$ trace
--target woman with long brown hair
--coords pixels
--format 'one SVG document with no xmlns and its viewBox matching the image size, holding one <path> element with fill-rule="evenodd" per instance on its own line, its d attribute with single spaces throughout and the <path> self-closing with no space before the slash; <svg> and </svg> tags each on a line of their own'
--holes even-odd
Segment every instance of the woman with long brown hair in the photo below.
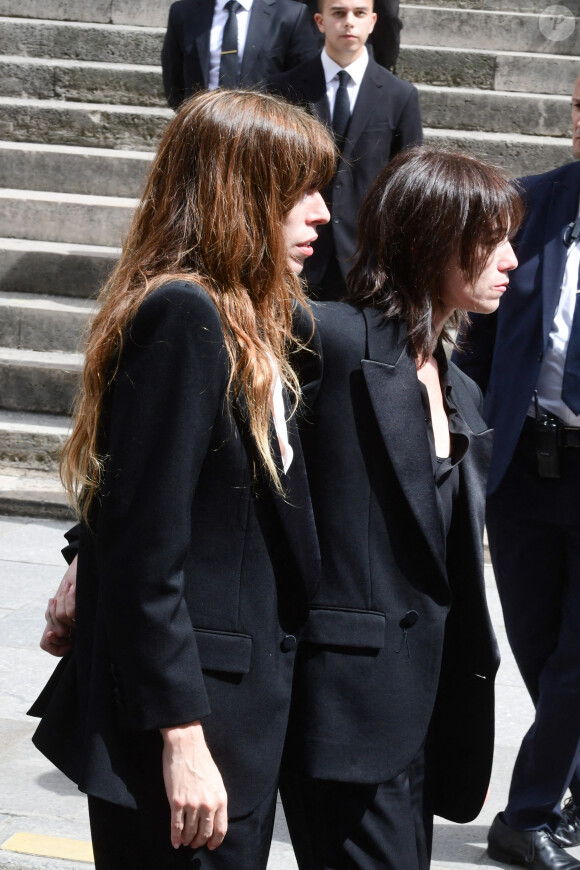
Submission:
<svg viewBox="0 0 580 870">
<path fill-rule="evenodd" d="M 328 212 L 317 190 L 333 175 L 334 147 L 326 130 L 304 112 L 258 93 L 217 91 L 198 94 L 184 105 L 166 130 L 117 267 L 103 291 L 100 310 L 92 324 L 74 429 L 63 454 L 62 475 L 80 514 L 74 643 L 31 712 L 42 717 L 34 743 L 88 795 L 96 868 L 265 868 L 275 807 L 277 779 L 288 714 L 296 641 L 318 573 L 319 555 L 301 451 L 292 414 L 299 400 L 298 384 L 289 360 L 299 343 L 293 333 L 293 308 L 304 301 L 297 275 Z"/>
</svg>

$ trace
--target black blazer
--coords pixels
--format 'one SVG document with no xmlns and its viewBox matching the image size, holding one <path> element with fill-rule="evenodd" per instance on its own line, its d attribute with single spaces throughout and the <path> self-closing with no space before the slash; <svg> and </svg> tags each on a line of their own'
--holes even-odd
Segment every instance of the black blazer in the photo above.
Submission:
<svg viewBox="0 0 580 870">
<path fill-rule="evenodd" d="M 388 781 L 408 765 L 428 738 L 427 758 L 433 780 L 435 813 L 459 822 L 476 817 L 485 798 L 491 769 L 494 734 L 494 677 L 500 660 L 485 600 L 483 569 L 484 482 L 491 451 L 492 434 L 480 416 L 481 392 L 450 362 L 451 401 L 468 427 L 469 449 L 460 466 L 460 489 L 447 542 L 447 558 L 436 498 L 431 457 L 415 364 L 407 351 L 404 327 L 395 321 L 385 322 L 375 310 L 361 311 L 343 303 L 313 304 L 323 359 L 304 355 L 301 373 L 310 414 L 301 431 L 322 557 L 322 574 L 297 660 L 291 722 L 292 745 L 310 777 L 364 783 Z"/>
<path fill-rule="evenodd" d="M 254 0 L 251 9 L 248 30 L 242 62 L 240 87 L 262 86 L 273 76 L 290 69 L 316 54 L 318 49 L 317 31 L 307 8 L 293 0 Z M 175 108 L 195 91 L 208 87 L 210 35 L 214 9 L 214 0 L 178 0 L 170 6 L 168 25 L 161 56 L 164 87 L 169 105 Z"/>
<path fill-rule="evenodd" d="M 466 352 L 455 355 L 456 363 L 477 382 L 485 393 L 484 417 L 495 430 L 495 443 L 488 484 L 489 495 L 497 489 L 512 459 L 536 386 L 554 315 L 558 304 L 566 261 L 565 228 L 577 215 L 580 192 L 580 161 L 543 174 L 521 180 L 528 209 L 527 217 L 514 243 L 519 265 L 510 275 L 509 287 L 497 311 L 488 317 L 472 315 L 472 326 L 467 335 Z"/>
<path fill-rule="evenodd" d="M 242 401 L 229 412 L 227 398 L 229 367 L 220 317 L 208 294 L 192 283 L 174 282 L 155 290 L 142 304 L 125 340 L 119 367 L 105 402 L 102 449 L 108 456 L 104 488 L 88 525 L 81 525 L 77 580 L 76 640 L 73 652 L 63 659 L 31 713 L 44 716 L 33 739 L 39 749 L 86 793 L 126 806 L 138 806 L 143 790 L 162 789 L 160 728 L 202 719 L 208 745 L 223 776 L 228 795 L 230 816 L 245 814 L 257 806 L 276 782 L 288 719 L 296 632 L 306 617 L 308 592 L 314 589 L 319 569 L 319 554 L 300 443 L 293 423 L 288 426 L 295 457 L 285 479 L 286 499 L 280 498 L 268 484 L 253 483 L 253 459 Z"/>
<path fill-rule="evenodd" d="M 413 85 L 396 77 L 370 58 L 361 84 L 334 179 L 324 194 L 331 213 L 331 222 L 318 228 L 318 238 L 313 256 L 305 263 L 305 276 L 312 285 L 318 284 L 327 268 L 331 255 L 335 249 L 345 279 L 351 264 L 350 260 L 356 250 L 358 223 L 358 212 L 364 196 L 381 169 L 404 147 L 422 140 L 422 129 L 418 93 Z M 324 123 L 330 123 L 330 112 L 326 92 L 326 85 L 322 63 L 319 56 L 297 68 L 272 80 L 270 88 L 294 102 L 308 106 Z"/>
</svg>

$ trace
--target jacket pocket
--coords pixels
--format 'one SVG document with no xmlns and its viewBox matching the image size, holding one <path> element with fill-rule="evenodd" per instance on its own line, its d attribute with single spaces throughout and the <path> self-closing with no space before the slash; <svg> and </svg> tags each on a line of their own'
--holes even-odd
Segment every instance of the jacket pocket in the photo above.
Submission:
<svg viewBox="0 0 580 870">
<path fill-rule="evenodd" d="M 312 643 L 334 646 L 373 649 L 382 649 L 385 644 L 385 614 L 377 611 L 367 611 L 334 607 L 312 607 L 308 621 L 301 636 L 303 639 Z"/>
<path fill-rule="evenodd" d="M 248 674 L 250 669 L 252 646 L 252 639 L 251 635 L 198 628 L 194 628 L 200 662 L 203 670 L 219 671 L 227 673 L 240 674 Z"/>
</svg>

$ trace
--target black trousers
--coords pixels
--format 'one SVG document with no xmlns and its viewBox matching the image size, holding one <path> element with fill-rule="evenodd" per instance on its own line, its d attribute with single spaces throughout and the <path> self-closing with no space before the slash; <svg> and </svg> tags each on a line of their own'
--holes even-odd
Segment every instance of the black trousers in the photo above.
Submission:
<svg viewBox="0 0 580 870">
<path fill-rule="evenodd" d="M 389 782 L 367 785 L 305 778 L 298 773 L 297 765 L 288 753 L 282 768 L 280 791 L 292 842 L 300 870 L 428 870 L 431 854 L 433 819 L 425 793 L 424 755 L 423 751 L 408 768 Z"/>
<path fill-rule="evenodd" d="M 176 850 L 171 846 L 169 805 L 165 795 L 159 795 L 157 801 L 151 800 L 148 806 L 138 811 L 121 807 L 89 795 L 89 812 L 96 870 L 165 870 L 171 868 L 194 870 L 266 870 L 272 835 L 276 807 L 277 787 L 261 803 L 250 815 L 230 821 L 225 839 L 216 850 L 181 848 Z"/>
<path fill-rule="evenodd" d="M 535 718 L 521 745 L 513 772 L 508 802 L 504 815 L 507 824 L 521 830 L 554 829 L 560 819 L 560 804 L 568 786 L 576 802 L 580 801 L 580 448 L 563 448 L 561 458 L 561 480 L 542 479 L 537 474 L 533 426 L 527 421 L 508 472 L 497 491 L 487 500 L 487 524 L 491 555 L 502 605 L 508 639 L 524 681 L 535 706 Z"/>
</svg>

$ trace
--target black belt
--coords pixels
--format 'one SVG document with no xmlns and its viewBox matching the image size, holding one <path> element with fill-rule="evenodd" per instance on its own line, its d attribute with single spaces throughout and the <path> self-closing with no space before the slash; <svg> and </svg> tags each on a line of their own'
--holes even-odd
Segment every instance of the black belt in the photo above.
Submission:
<svg viewBox="0 0 580 870">
<path fill-rule="evenodd" d="M 550 415 L 557 423 L 558 431 L 558 442 L 560 447 L 580 448 L 580 427 L 573 427 L 565 426 L 563 422 L 557 417 Z M 525 420 L 524 431 L 532 434 L 535 426 L 535 419 L 528 415 Z"/>
<path fill-rule="evenodd" d="M 580 448 L 580 427 L 571 427 L 561 426 L 560 430 L 560 442 L 561 446 L 567 447 Z"/>
</svg>

